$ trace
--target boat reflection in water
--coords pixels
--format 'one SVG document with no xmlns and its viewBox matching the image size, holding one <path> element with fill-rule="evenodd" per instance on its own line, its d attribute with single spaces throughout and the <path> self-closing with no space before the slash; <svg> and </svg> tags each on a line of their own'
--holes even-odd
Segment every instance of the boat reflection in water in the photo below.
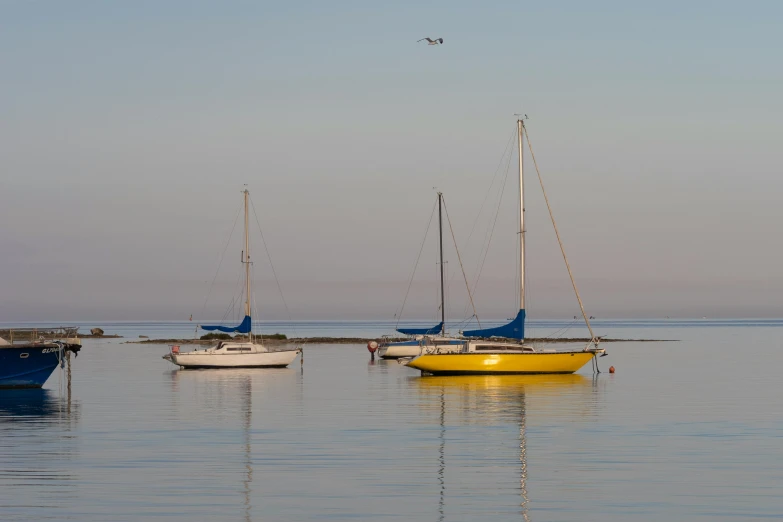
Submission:
<svg viewBox="0 0 783 522">
<path fill-rule="evenodd" d="M 532 424 L 545 425 L 586 420 L 597 415 L 601 392 L 599 379 L 575 374 L 562 375 L 477 375 L 410 378 L 411 385 L 417 387 L 423 396 L 422 404 L 432 409 L 433 416 L 437 415 L 440 427 L 437 481 L 440 487 L 439 519 L 444 521 L 448 482 L 446 473 L 448 432 L 456 432 L 451 441 L 458 447 L 457 460 L 467 451 L 479 451 L 467 449 L 470 445 L 481 446 L 480 451 L 487 451 L 487 469 L 502 467 L 507 461 L 501 448 L 493 448 L 492 443 L 507 447 L 511 441 L 489 439 L 473 441 L 457 432 L 468 429 L 471 434 L 476 432 L 471 425 L 502 426 L 514 425 L 518 427 L 518 443 L 519 475 L 520 515 L 524 521 L 530 521 L 527 485 L 528 472 L 527 457 L 527 429 Z M 480 477 L 484 469 L 470 469 L 470 477 Z M 481 484 L 473 479 L 467 487 L 482 488 Z M 464 480 L 455 487 L 466 487 Z M 479 433 L 489 434 L 485 427 Z"/>
<path fill-rule="evenodd" d="M 70 423 L 78 420 L 79 404 L 71 399 L 70 386 L 64 397 L 48 389 L 36 388 L 2 390 L 0 394 L 0 419 L 4 423 L 21 423 L 33 426 L 44 427 L 64 423 Z"/>
<path fill-rule="evenodd" d="M 0 394 L 0 489 L 2 520 L 17 520 L 39 520 L 56 518 L 51 507 L 62 501 L 63 484 L 77 484 L 80 478 L 72 463 L 77 459 L 79 444 L 76 428 L 80 417 L 80 402 L 71 400 L 70 393 L 62 397 L 50 389 L 33 388 L 29 389 L 4 389 Z M 38 492 L 33 496 L 28 495 L 31 490 Z"/>
<path fill-rule="evenodd" d="M 219 450 L 213 445 L 212 450 L 217 461 L 216 466 L 225 474 L 238 471 L 241 475 L 241 487 L 236 488 L 242 493 L 243 520 L 249 522 L 253 519 L 251 503 L 254 471 L 252 452 L 253 421 L 252 416 L 253 407 L 252 400 L 253 392 L 272 397 L 283 395 L 292 396 L 301 395 L 301 381 L 291 377 L 300 372 L 289 369 L 234 368 L 179 371 L 171 370 L 172 413 L 178 420 L 191 422 L 197 419 L 199 423 L 223 430 L 237 426 L 242 437 L 233 444 L 221 443 Z M 260 407 L 262 416 L 275 413 L 266 411 L 270 402 L 262 400 Z M 204 444 L 213 444 L 214 440 L 210 438 Z M 241 471 L 234 466 L 239 463 Z"/>
</svg>

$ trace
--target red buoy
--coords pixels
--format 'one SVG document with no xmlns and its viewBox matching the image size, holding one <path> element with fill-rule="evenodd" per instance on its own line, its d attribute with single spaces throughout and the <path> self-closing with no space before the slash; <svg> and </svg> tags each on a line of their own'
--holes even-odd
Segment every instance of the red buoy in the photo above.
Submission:
<svg viewBox="0 0 783 522">
<path fill-rule="evenodd" d="M 175 345 L 171 347 L 171 352 L 174 354 L 179 354 L 180 348 L 178 345 Z"/>
<path fill-rule="evenodd" d="M 609 371 L 609 373 L 615 373 L 615 369 L 614 366 L 610 366 Z"/>
<path fill-rule="evenodd" d="M 367 347 L 368 351 L 372 354 L 374 354 L 378 348 L 378 343 L 375 341 L 372 341 L 368 342 Z"/>
</svg>

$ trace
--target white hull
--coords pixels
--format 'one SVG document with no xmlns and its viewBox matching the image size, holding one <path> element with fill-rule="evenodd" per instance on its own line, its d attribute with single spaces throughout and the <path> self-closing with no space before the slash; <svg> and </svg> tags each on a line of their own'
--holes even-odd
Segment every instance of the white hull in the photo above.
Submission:
<svg viewBox="0 0 783 522">
<path fill-rule="evenodd" d="M 422 346 L 418 345 L 398 345 L 392 344 L 379 349 L 379 357 L 386 359 L 396 359 L 401 358 L 416 357 L 422 354 Z M 457 353 L 463 351 L 464 343 L 454 344 L 439 344 L 437 341 L 431 342 L 433 344 L 424 344 L 423 349 L 424 353 Z"/>
<path fill-rule="evenodd" d="M 384 359 L 391 359 L 411 357 L 415 357 L 421 354 L 421 347 L 418 345 L 408 345 L 398 346 L 392 345 L 390 346 L 382 347 L 379 351 L 379 356 Z"/>
<path fill-rule="evenodd" d="M 242 368 L 285 367 L 292 363 L 301 350 L 269 351 L 262 345 L 242 343 L 222 343 L 215 348 L 182 353 L 169 353 L 163 358 L 183 368 Z M 236 347 L 243 347 L 240 352 Z"/>
</svg>

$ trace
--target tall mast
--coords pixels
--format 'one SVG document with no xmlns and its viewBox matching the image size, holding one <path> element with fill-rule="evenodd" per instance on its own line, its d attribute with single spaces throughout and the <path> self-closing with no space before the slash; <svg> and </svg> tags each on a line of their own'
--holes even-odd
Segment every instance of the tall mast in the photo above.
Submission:
<svg viewBox="0 0 783 522">
<path fill-rule="evenodd" d="M 443 234 L 442 211 L 442 201 L 443 197 L 441 192 L 438 192 L 439 229 L 440 251 L 440 273 L 441 307 L 441 334 L 445 336 L 445 298 L 444 275 L 443 243 Z"/>
<path fill-rule="evenodd" d="M 245 259 L 244 259 L 246 274 L 246 292 L 245 315 L 250 317 L 251 313 L 251 290 L 250 267 L 249 240 L 249 219 L 248 204 L 249 192 L 245 188 L 244 193 L 245 227 Z"/>
<path fill-rule="evenodd" d="M 520 270 L 520 310 L 525 309 L 525 294 L 524 290 L 525 280 L 525 237 L 524 214 L 524 189 L 523 166 L 523 142 L 524 124 L 521 118 L 518 121 L 518 148 L 519 170 L 519 220 L 520 224 L 519 229 L 519 246 L 520 260 L 519 264 Z"/>
</svg>

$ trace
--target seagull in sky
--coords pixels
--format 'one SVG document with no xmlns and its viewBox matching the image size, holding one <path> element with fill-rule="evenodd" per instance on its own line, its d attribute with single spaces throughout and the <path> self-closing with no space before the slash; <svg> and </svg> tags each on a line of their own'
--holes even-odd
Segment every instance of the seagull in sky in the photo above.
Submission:
<svg viewBox="0 0 783 522">
<path fill-rule="evenodd" d="M 443 42 L 443 38 L 429 39 L 431 38 L 423 38 L 419 40 L 418 39 L 417 43 L 425 40 L 428 42 L 428 45 L 435 45 L 442 44 Z"/>
</svg>

